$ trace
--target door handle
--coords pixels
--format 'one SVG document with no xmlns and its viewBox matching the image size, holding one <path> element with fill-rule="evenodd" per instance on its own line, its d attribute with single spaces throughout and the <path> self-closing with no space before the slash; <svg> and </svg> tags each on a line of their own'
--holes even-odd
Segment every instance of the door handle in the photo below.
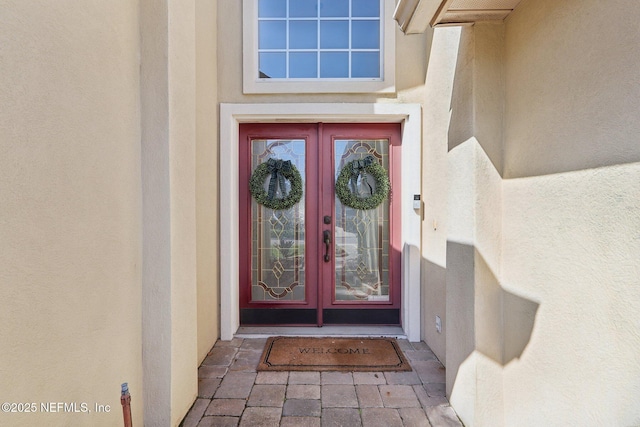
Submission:
<svg viewBox="0 0 640 427">
<path fill-rule="evenodd" d="M 324 261 L 328 263 L 331 259 L 330 252 L 331 247 L 330 246 L 331 242 L 330 231 L 326 229 L 323 233 L 323 238 L 325 246 L 325 250 Z"/>
</svg>

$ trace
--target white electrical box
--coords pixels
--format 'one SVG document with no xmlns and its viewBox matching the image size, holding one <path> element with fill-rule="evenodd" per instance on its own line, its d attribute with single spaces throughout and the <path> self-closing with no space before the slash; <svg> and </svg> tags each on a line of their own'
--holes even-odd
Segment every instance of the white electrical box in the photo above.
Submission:
<svg viewBox="0 0 640 427">
<path fill-rule="evenodd" d="M 413 199 L 413 209 L 420 209 L 421 207 L 421 202 L 420 195 L 418 194 L 414 194 Z"/>
</svg>

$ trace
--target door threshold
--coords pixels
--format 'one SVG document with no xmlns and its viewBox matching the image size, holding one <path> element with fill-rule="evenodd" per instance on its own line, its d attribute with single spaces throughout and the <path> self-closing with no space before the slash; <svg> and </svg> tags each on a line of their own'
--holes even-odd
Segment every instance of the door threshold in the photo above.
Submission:
<svg viewBox="0 0 640 427">
<path fill-rule="evenodd" d="M 406 334 L 400 326 L 335 326 L 330 326 L 317 327 L 283 326 L 240 326 L 234 336 L 238 338 L 267 338 L 273 336 L 318 336 L 329 337 L 333 336 L 372 337 L 392 337 L 400 339 L 407 339 Z"/>
</svg>

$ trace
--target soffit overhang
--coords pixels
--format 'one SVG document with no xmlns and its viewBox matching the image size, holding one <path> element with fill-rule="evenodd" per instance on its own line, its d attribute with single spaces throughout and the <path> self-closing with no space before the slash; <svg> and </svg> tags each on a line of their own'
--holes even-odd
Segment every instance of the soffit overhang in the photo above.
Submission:
<svg viewBox="0 0 640 427">
<path fill-rule="evenodd" d="M 514 10 L 521 0 L 399 0 L 394 14 L 394 18 L 405 33 L 411 34 L 424 32 L 428 26 L 469 25 L 479 21 L 502 21 Z"/>
</svg>

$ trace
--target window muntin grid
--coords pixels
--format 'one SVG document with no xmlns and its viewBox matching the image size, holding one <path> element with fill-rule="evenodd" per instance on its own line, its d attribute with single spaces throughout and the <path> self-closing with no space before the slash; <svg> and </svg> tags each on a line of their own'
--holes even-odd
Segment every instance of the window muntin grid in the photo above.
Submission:
<svg viewBox="0 0 640 427">
<path fill-rule="evenodd" d="M 274 79 L 287 80 L 297 79 L 318 80 L 345 80 L 380 81 L 382 77 L 382 53 L 383 37 L 381 13 L 382 7 L 381 0 L 258 0 L 258 57 L 259 79 L 270 80 Z"/>
</svg>

